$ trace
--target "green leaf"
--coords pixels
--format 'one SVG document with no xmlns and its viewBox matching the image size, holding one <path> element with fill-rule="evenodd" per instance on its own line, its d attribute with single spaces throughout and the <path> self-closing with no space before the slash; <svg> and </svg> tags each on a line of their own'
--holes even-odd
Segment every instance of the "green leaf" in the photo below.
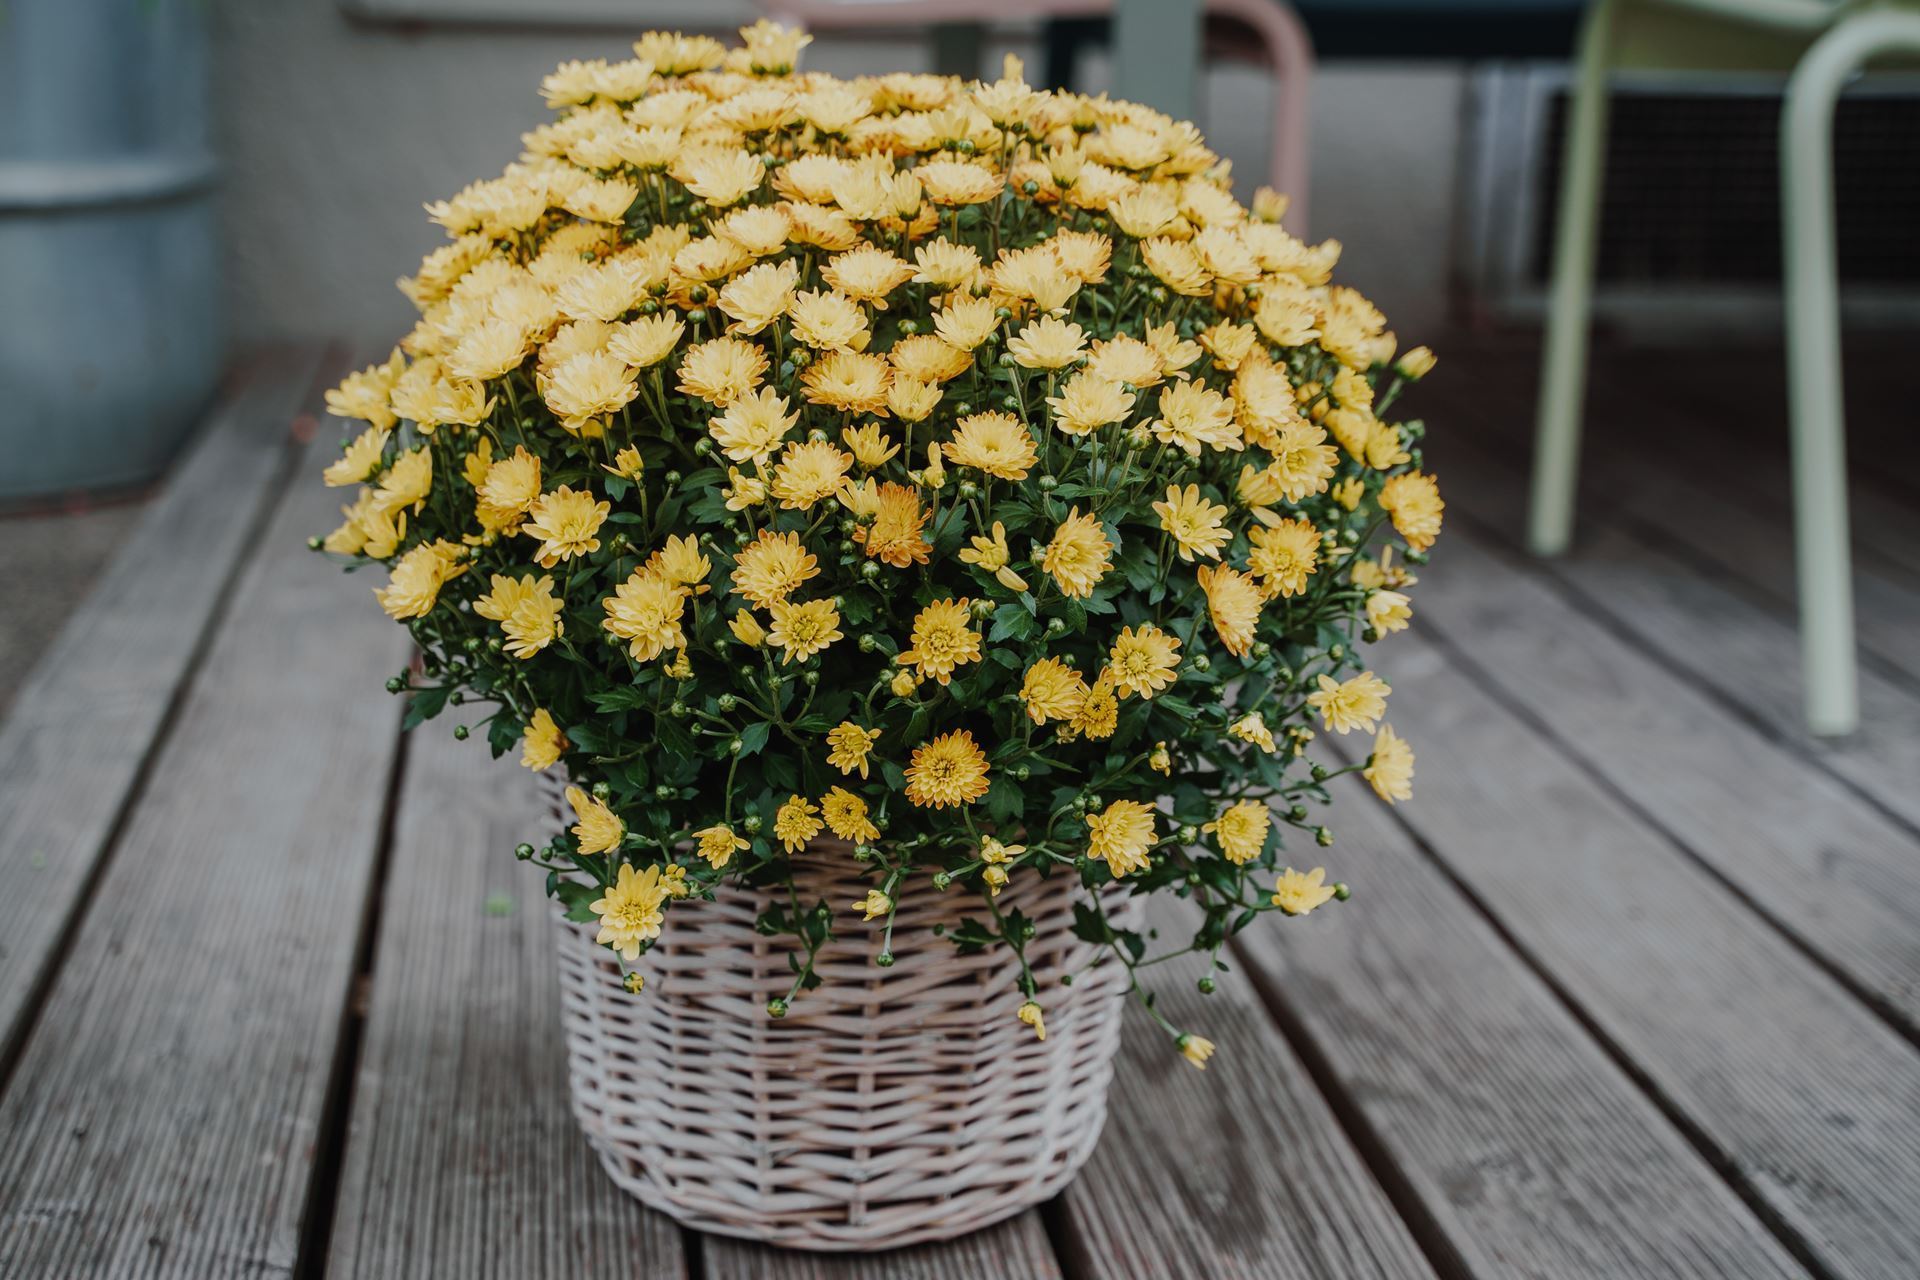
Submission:
<svg viewBox="0 0 1920 1280">
<path fill-rule="evenodd" d="M 760 721 L 748 725 L 739 732 L 738 736 L 742 745 L 740 753 L 741 757 L 749 757 L 757 754 L 766 746 L 772 727 L 766 722 Z"/>
</svg>

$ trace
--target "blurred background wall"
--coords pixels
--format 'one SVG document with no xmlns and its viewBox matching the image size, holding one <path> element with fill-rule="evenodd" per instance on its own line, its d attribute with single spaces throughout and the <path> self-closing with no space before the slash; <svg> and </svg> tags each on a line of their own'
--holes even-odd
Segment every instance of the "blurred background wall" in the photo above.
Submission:
<svg viewBox="0 0 1920 1280">
<path fill-rule="evenodd" d="M 750 0 L 208 0 L 214 16 L 215 133 L 224 166 L 221 205 L 229 255 L 228 297 L 237 338 L 397 335 L 410 319 L 391 281 L 442 239 L 419 206 L 498 170 L 517 154 L 519 134 L 545 117 L 538 80 L 564 58 L 629 55 L 632 36 L 653 25 L 725 32 L 760 12 Z M 1569 56 L 1580 0 L 1297 0 L 1320 56 L 1311 109 L 1312 237 L 1334 235 L 1346 245 L 1341 278 L 1377 299 L 1407 341 L 1495 328 L 1523 334 L 1536 327 L 1544 293 Z M 1661 342 L 1778 345 L 1781 323 L 1777 140 L 1780 80 L 1773 77 L 1622 77 L 1616 80 L 1595 307 L 1600 333 Z M 1920 80 L 1896 74 L 1871 78 L 1841 104 L 1836 157 L 1840 262 L 1849 328 L 1920 328 L 1920 114 Z M 1250 64 L 1213 60 L 1202 78 L 1197 115 L 1213 146 L 1232 160 L 1243 197 L 1264 180 L 1272 97 L 1268 73 Z M 806 65 L 839 73 L 935 69 L 929 32 L 835 33 L 820 35 Z M 977 69 L 991 73 L 1005 51 L 1025 57 L 1030 80 L 1044 84 L 1048 45 L 1040 22 L 989 28 Z M 1111 58 L 1096 44 L 1078 57 L 1073 87 L 1096 92 L 1111 85 Z"/>
<path fill-rule="evenodd" d="M 231 256 L 229 287 L 235 333 L 247 337 L 399 334 L 410 322 L 410 310 L 391 283 L 444 238 L 419 207 L 499 170 L 517 154 L 519 134 L 548 116 L 537 91 L 541 77 L 566 57 L 630 57 L 631 36 L 653 25 L 686 26 L 700 12 L 718 29 L 754 8 L 724 0 L 700 6 L 631 0 L 632 34 L 594 26 L 495 25 L 458 15 L 502 12 L 509 0 L 421 0 L 419 12 L 442 6 L 443 20 L 397 21 L 348 10 L 336 0 L 215 0 L 216 138 L 224 159 L 223 215 Z M 1438 327 L 1446 317 L 1465 64 L 1341 62 L 1323 66 L 1313 102 L 1314 233 L 1337 235 L 1348 248 L 1343 278 L 1375 297 L 1410 339 Z M 1251 66 L 1210 69 L 1201 96 L 1201 124 L 1215 148 L 1232 159 L 1245 196 L 1263 180 L 1271 91 L 1268 76 Z M 840 74 L 933 68 L 929 42 L 910 33 L 867 36 L 824 34 L 807 52 L 805 66 Z M 1037 24 L 991 31 L 982 68 L 997 68 L 1002 52 L 1019 52 L 1035 80 L 1045 60 Z M 1082 61 L 1079 87 L 1094 92 L 1110 83 L 1105 53 L 1091 52 Z M 538 13 L 541 0 L 525 0 L 521 12 Z"/>
</svg>

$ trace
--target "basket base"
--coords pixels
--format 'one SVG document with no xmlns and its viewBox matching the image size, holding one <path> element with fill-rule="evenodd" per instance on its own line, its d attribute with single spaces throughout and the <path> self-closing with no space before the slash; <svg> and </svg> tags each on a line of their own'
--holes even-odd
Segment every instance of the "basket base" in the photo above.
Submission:
<svg viewBox="0 0 1920 1280">
<path fill-rule="evenodd" d="M 627 1156 L 594 1137 L 584 1116 L 575 1115 L 600 1164 L 613 1181 L 647 1208 L 663 1213 L 682 1226 L 706 1234 L 724 1236 L 778 1247 L 818 1253 L 872 1252 L 943 1242 L 991 1228 L 1053 1198 L 1068 1187 L 1091 1155 L 1106 1122 L 1103 1105 L 1101 1116 L 1089 1126 L 1085 1147 L 1063 1162 L 1055 1174 L 1017 1194 L 1005 1194 L 997 1204 L 956 1204 L 950 1218 L 924 1221 L 917 1226 L 876 1232 L 875 1224 L 802 1215 L 783 1220 L 777 1213 L 758 1217 L 758 1223 L 741 1218 L 739 1204 L 723 1203 L 716 1207 L 666 1191 L 636 1170 Z"/>
</svg>

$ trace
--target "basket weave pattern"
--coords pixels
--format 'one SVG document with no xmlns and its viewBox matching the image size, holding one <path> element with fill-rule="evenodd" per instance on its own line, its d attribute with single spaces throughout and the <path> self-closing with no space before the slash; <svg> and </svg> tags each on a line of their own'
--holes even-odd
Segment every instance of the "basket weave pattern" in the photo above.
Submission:
<svg viewBox="0 0 1920 1280">
<path fill-rule="evenodd" d="M 648 981 L 643 995 L 628 994 L 617 958 L 594 942 L 595 926 L 562 922 L 559 934 L 560 983 L 575 1116 L 612 1177 L 636 1198 L 694 1228 L 813 1250 L 871 1249 L 949 1238 L 990 1225 L 1057 1193 L 1090 1155 L 1103 1126 L 1122 1013 L 1126 972 L 1088 944 L 1070 934 L 1072 903 L 1085 893 L 1070 875 L 1018 876 L 997 900 L 1003 913 L 1019 907 L 1038 927 L 1026 951 L 1045 1006 L 1046 1041 L 1015 1018 L 1017 962 L 1003 947 L 965 957 L 931 928 L 986 913 L 971 893 L 935 891 L 921 879 L 896 905 L 892 968 L 875 967 L 883 923 L 862 924 L 848 907 L 869 888 L 844 846 L 822 843 L 795 876 L 803 907 L 824 899 L 835 911 L 834 933 L 815 963 L 824 985 L 801 994 L 785 1019 L 769 1019 L 765 1005 L 791 988 L 790 939 L 762 937 L 753 921 L 773 900 L 764 891 L 732 886 L 714 902 L 688 901 L 672 907 L 667 929 L 636 966 Z M 1135 899 L 1106 907 L 1116 927 L 1136 927 L 1140 903 Z M 560 781 L 542 777 L 557 817 L 567 819 Z"/>
</svg>

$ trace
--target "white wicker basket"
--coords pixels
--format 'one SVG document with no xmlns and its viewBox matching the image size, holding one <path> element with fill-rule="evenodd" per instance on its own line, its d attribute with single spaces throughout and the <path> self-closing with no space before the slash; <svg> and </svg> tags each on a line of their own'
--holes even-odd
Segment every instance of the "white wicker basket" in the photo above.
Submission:
<svg viewBox="0 0 1920 1280">
<path fill-rule="evenodd" d="M 1072 903 L 1084 893 L 1069 875 L 1017 877 L 998 901 L 1004 913 L 1017 906 L 1038 926 L 1026 953 L 1040 987 L 1048 1035 L 1043 1043 L 1018 1019 L 1017 964 L 1001 947 L 964 957 L 931 926 L 985 913 L 973 894 L 921 886 L 900 897 L 893 936 L 894 967 L 877 968 L 881 924 L 863 925 L 849 907 L 868 887 L 842 845 L 811 849 L 817 867 L 802 874 L 802 903 L 825 900 L 835 908 L 835 937 L 817 958 L 823 986 L 801 994 L 784 1020 L 769 1019 L 765 1005 L 791 988 L 790 939 L 762 937 L 752 925 L 769 898 L 746 887 L 730 887 L 713 902 L 686 901 L 671 908 L 666 930 L 636 966 L 647 979 L 642 995 L 626 992 L 617 958 L 594 942 L 595 927 L 563 922 L 559 932 L 560 983 L 575 1116 L 613 1179 L 641 1201 L 696 1229 L 816 1250 L 870 1250 L 954 1237 L 992 1224 L 1057 1193 L 1088 1158 L 1102 1129 L 1122 1015 L 1125 970 L 1070 933 Z M 1140 903 L 1115 897 L 1107 908 L 1118 924 L 1136 924 Z M 557 781 L 544 778 L 557 817 L 570 821 Z"/>
</svg>

